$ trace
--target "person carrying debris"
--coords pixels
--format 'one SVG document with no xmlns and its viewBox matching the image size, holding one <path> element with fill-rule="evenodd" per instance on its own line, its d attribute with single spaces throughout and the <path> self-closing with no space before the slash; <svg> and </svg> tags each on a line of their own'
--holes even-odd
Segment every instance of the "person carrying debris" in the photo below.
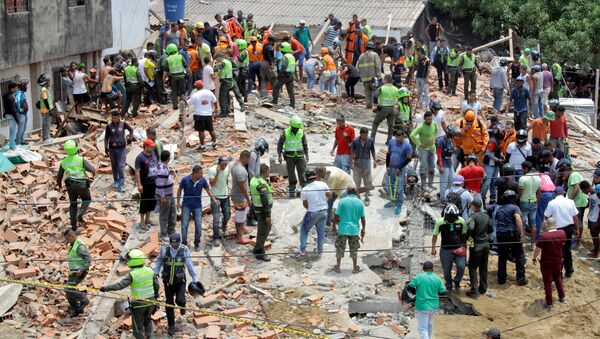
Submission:
<svg viewBox="0 0 600 339">
<path fill-rule="evenodd" d="M 429 339 L 433 338 L 433 330 L 434 316 L 439 307 L 439 296 L 448 293 L 441 279 L 433 272 L 434 266 L 431 261 L 427 261 L 422 266 L 423 272 L 416 275 L 408 284 L 408 289 L 412 289 L 415 294 L 415 313 L 418 323 L 418 330 L 420 339 Z"/>
<path fill-rule="evenodd" d="M 186 246 L 181 244 L 181 236 L 177 233 L 171 233 L 169 237 L 169 244 L 162 245 L 153 270 L 155 276 L 158 277 L 162 269 L 162 278 L 165 291 L 166 303 L 171 305 L 175 304 L 185 308 L 186 300 L 185 296 L 186 284 L 186 279 L 185 268 L 187 268 L 192 280 L 192 285 L 197 282 L 197 276 L 191 259 L 191 255 L 189 250 Z M 175 322 L 175 312 L 173 307 L 166 307 L 167 320 L 168 324 L 168 335 L 172 336 L 176 333 Z M 186 310 L 182 308 L 180 311 L 181 315 L 185 315 Z"/>
<path fill-rule="evenodd" d="M 304 173 L 306 169 L 306 164 L 309 160 L 307 140 L 302 128 L 303 121 L 297 114 L 291 117 L 289 127 L 284 130 L 279 139 L 277 149 L 279 163 L 281 164 L 283 159 L 282 155 L 285 157 L 288 176 L 289 186 L 288 190 L 290 198 L 294 197 L 296 193 L 296 185 L 299 179 L 301 188 L 305 186 Z"/>
<path fill-rule="evenodd" d="M 270 233 L 272 224 L 271 217 L 271 210 L 273 202 L 273 191 L 268 181 L 270 176 L 269 166 L 263 163 L 260 167 L 260 177 L 252 177 L 250 184 L 250 191 L 252 202 L 252 208 L 255 216 L 258 222 L 256 242 L 254 248 L 253 253 L 256 259 L 267 262 L 271 260 L 270 257 L 265 254 L 265 249 L 264 245 Z"/>
<path fill-rule="evenodd" d="M 63 234 L 67 243 L 67 254 L 69 270 L 68 281 L 65 285 L 68 286 L 77 286 L 84 280 L 88 272 L 91 262 L 90 255 L 86 246 L 77 236 L 76 232 L 72 229 L 67 229 Z M 65 293 L 70 306 L 69 313 L 72 318 L 84 312 L 84 308 L 90 303 L 84 292 L 73 290 L 66 288 Z"/>
<path fill-rule="evenodd" d="M 178 51 L 177 45 L 171 43 L 166 46 L 166 53 L 168 56 L 161 65 L 160 67 L 163 71 L 163 83 L 166 83 L 168 74 L 171 91 L 171 102 L 173 110 L 179 109 L 177 108 L 181 99 L 182 101 L 185 94 L 186 86 L 186 73 L 189 73 L 188 63 Z"/>
<path fill-rule="evenodd" d="M 386 208 L 390 208 L 396 206 L 394 213 L 395 215 L 399 215 L 401 211 L 404 199 L 404 188 L 406 172 L 407 172 L 406 168 L 411 159 L 413 153 L 413 149 L 409 142 L 403 129 L 397 129 L 395 132 L 395 138 L 389 142 L 386 157 L 386 170 L 388 177 L 387 183 L 390 201 L 383 206 Z"/>
<path fill-rule="evenodd" d="M 296 60 L 292 52 L 292 48 L 290 42 L 283 42 L 279 47 L 279 51 L 283 54 L 283 58 L 281 70 L 280 70 L 276 81 L 273 87 L 273 104 L 277 105 L 281 89 L 285 86 L 286 87 L 290 102 L 290 107 L 295 108 L 294 78 L 296 70 Z"/>
<path fill-rule="evenodd" d="M 473 212 L 467 221 L 468 237 L 472 239 L 469 249 L 469 258 L 468 262 L 470 286 L 470 290 L 466 292 L 466 296 L 476 297 L 478 293 L 483 295 L 487 292 L 488 264 L 488 259 L 490 247 L 490 236 L 493 232 L 493 226 L 490 217 L 486 212 L 482 210 L 483 203 L 481 198 L 475 197 L 471 204 L 471 208 Z M 477 276 L 479 272 L 479 282 Z"/>
<path fill-rule="evenodd" d="M 468 46 L 465 52 L 462 53 L 459 58 L 459 62 L 458 66 L 464 77 L 464 97 L 466 101 L 468 98 L 468 93 L 471 91 L 476 91 L 477 87 L 477 72 L 481 76 L 481 71 L 476 57 L 473 53 L 472 47 Z M 471 87 L 469 91 L 469 83 Z"/>
<path fill-rule="evenodd" d="M 138 114 L 138 110 L 140 103 L 141 99 L 142 87 L 144 82 L 139 70 L 138 66 L 138 61 L 135 57 L 131 59 L 131 64 L 125 67 L 124 70 L 125 85 L 127 96 L 126 94 L 125 100 L 122 107 L 121 113 L 122 117 L 126 115 L 129 109 L 130 104 L 132 104 L 132 111 L 131 116 L 135 118 Z"/>
<path fill-rule="evenodd" d="M 437 252 L 436 245 L 438 236 L 441 235 L 440 259 L 444 274 L 445 286 L 446 290 L 451 291 L 454 283 L 454 287 L 457 294 L 461 293 L 460 283 L 463 276 L 466 263 L 466 249 L 465 244 L 467 232 L 467 226 L 464 219 L 460 215 L 460 209 L 455 205 L 450 203 L 443 210 L 442 217 L 436 223 L 433 231 L 431 256 L 436 256 Z M 452 279 L 452 267 L 454 263 L 456 266 L 456 276 Z"/>
<path fill-rule="evenodd" d="M 124 184 L 125 176 L 124 170 L 126 163 L 127 150 L 126 147 L 127 143 L 135 139 L 133 135 L 134 130 L 127 122 L 121 121 L 121 116 L 119 110 L 113 110 L 111 114 L 111 122 L 106 126 L 104 141 L 105 154 L 109 157 L 111 164 L 111 168 L 114 180 L 112 185 L 113 189 L 118 187 L 119 191 L 124 192 L 125 188 Z M 129 135 L 125 138 L 125 130 L 129 131 Z"/>
<path fill-rule="evenodd" d="M 372 108 L 373 101 L 377 98 L 374 94 L 376 87 L 373 86 L 372 79 L 381 79 L 382 74 L 381 69 L 381 60 L 379 56 L 375 51 L 376 46 L 372 41 L 366 42 L 366 52 L 359 56 L 356 66 L 358 68 L 361 79 L 363 83 L 365 94 L 366 104 L 366 108 Z"/>
<path fill-rule="evenodd" d="M 332 233 L 336 235 L 335 247 L 336 249 L 336 265 L 333 270 L 337 273 L 341 273 L 340 265 L 346 248 L 346 242 L 348 243 L 350 254 L 353 264 L 353 268 L 352 273 L 358 273 L 362 270 L 357 264 L 357 252 L 360 247 L 360 241 L 364 241 L 366 225 L 365 210 L 365 206 L 358 196 L 357 187 L 352 185 L 347 188 L 345 196 L 341 198 L 338 204 L 332 226 Z M 359 220 L 362 227 L 359 234 Z"/>
<path fill-rule="evenodd" d="M 61 161 L 56 179 L 59 190 L 62 190 L 62 182 L 64 177 L 70 204 L 69 210 L 71 227 L 75 231 L 77 228 L 77 222 L 83 223 L 83 216 L 86 212 L 91 202 L 90 183 L 86 175 L 86 171 L 95 174 L 95 170 L 82 156 L 78 155 L 78 146 L 74 140 L 67 140 L 64 145 L 63 148 L 67 156 Z M 78 213 L 78 198 L 82 199 L 81 207 Z"/>
<path fill-rule="evenodd" d="M 433 183 L 435 172 L 435 144 L 438 133 L 438 125 L 433 122 L 433 113 L 429 110 L 424 113 L 424 121 L 416 128 L 411 132 L 410 137 L 411 141 L 416 145 L 418 145 L 419 163 L 420 165 L 419 172 L 421 180 L 421 189 L 425 191 L 426 185 L 433 189 Z"/>
<path fill-rule="evenodd" d="M 393 134 L 395 121 L 394 106 L 399 105 L 398 100 L 400 93 L 399 89 L 392 84 L 392 75 L 385 75 L 384 80 L 384 85 L 377 89 L 376 88 L 377 96 L 377 107 L 373 110 L 376 114 L 376 115 L 373 121 L 371 133 L 371 139 L 375 140 L 379 124 L 384 120 L 387 120 L 387 125 L 388 129 L 386 143 L 387 145 L 390 141 Z"/>
<path fill-rule="evenodd" d="M 100 287 L 100 292 L 118 291 L 130 286 L 132 300 L 129 301 L 132 318 L 133 335 L 137 339 L 153 338 L 153 324 L 151 316 L 159 307 L 154 304 L 140 299 L 158 300 L 160 287 L 157 277 L 149 266 L 145 265 L 146 256 L 144 252 L 138 249 L 132 249 L 127 254 L 126 259 L 126 263 L 130 270 L 129 274 L 120 281 L 115 284 Z"/>
</svg>

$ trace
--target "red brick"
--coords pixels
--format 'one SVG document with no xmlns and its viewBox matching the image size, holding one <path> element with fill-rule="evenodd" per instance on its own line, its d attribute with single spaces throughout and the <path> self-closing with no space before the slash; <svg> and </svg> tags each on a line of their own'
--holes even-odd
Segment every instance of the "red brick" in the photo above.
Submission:
<svg viewBox="0 0 600 339">
<path fill-rule="evenodd" d="M 234 267 L 226 268 L 226 274 L 229 278 L 236 277 L 243 275 L 245 268 L 245 266 L 236 266 Z"/>
<path fill-rule="evenodd" d="M 194 325 L 198 328 L 204 328 L 208 326 L 212 323 L 219 322 L 220 320 L 221 319 L 215 316 L 203 316 L 198 318 L 194 318 Z"/>
<path fill-rule="evenodd" d="M 16 270 L 14 273 L 14 278 L 19 279 L 29 277 L 33 277 L 37 275 L 37 271 L 33 268 L 29 267 L 31 268 L 25 268 Z"/>
<path fill-rule="evenodd" d="M 226 315 L 234 316 L 237 315 L 242 315 L 247 314 L 247 310 L 245 307 L 241 307 L 239 308 L 238 308 L 226 310 L 223 313 Z"/>
<path fill-rule="evenodd" d="M 14 242 L 18 241 L 18 237 L 19 237 L 17 233 L 9 229 L 7 229 L 4 234 L 4 240 L 8 241 L 9 242 Z"/>
<path fill-rule="evenodd" d="M 205 336 L 206 339 L 219 339 L 220 333 L 220 327 L 216 326 L 208 326 Z"/>
</svg>

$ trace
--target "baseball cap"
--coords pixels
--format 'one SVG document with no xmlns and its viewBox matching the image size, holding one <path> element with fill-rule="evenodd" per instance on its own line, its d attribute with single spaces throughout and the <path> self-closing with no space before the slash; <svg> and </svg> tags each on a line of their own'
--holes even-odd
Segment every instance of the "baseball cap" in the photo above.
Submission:
<svg viewBox="0 0 600 339">
<path fill-rule="evenodd" d="M 455 185 L 458 184 L 463 184 L 464 182 L 464 177 L 461 175 L 456 175 L 453 180 L 453 182 Z"/>
<path fill-rule="evenodd" d="M 563 187 L 561 186 L 557 186 L 555 189 L 555 193 L 561 195 L 565 193 L 565 191 Z"/>
<path fill-rule="evenodd" d="M 302 19 L 302 20 L 299 21 L 299 24 L 306 24 L 306 21 Z"/>
<path fill-rule="evenodd" d="M 495 328 L 491 328 L 484 332 L 483 333 L 483 334 L 492 338 L 493 339 L 500 339 L 501 337 L 501 333 L 499 329 Z"/>
<path fill-rule="evenodd" d="M 181 237 L 179 233 L 173 232 L 169 237 L 169 242 L 172 243 L 180 243 L 181 241 Z"/>
<path fill-rule="evenodd" d="M 203 87 L 204 85 L 202 80 L 197 80 L 194 82 L 194 86 L 197 88 Z"/>
<path fill-rule="evenodd" d="M 518 76 L 516 79 L 516 81 L 525 81 L 525 78 L 522 76 Z"/>
<path fill-rule="evenodd" d="M 219 156 L 217 163 L 226 162 L 230 162 L 231 160 L 232 159 L 228 156 Z"/>
<path fill-rule="evenodd" d="M 145 141 L 144 139 L 143 146 L 145 147 L 150 146 L 154 147 L 157 145 L 150 139 L 146 139 Z"/>
</svg>

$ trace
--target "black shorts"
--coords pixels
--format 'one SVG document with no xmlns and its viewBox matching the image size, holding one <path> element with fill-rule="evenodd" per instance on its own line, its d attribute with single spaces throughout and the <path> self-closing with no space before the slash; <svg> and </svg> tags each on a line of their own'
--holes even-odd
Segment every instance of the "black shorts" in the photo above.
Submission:
<svg viewBox="0 0 600 339">
<path fill-rule="evenodd" d="M 211 132 L 215 129 L 213 127 L 212 116 L 202 116 L 194 115 L 194 129 L 197 131 L 201 132 L 206 131 Z"/>
<path fill-rule="evenodd" d="M 91 98 L 89 94 L 88 93 L 85 93 L 81 94 L 74 94 L 74 99 L 76 104 L 85 103 L 87 103 L 91 101 Z"/>
</svg>

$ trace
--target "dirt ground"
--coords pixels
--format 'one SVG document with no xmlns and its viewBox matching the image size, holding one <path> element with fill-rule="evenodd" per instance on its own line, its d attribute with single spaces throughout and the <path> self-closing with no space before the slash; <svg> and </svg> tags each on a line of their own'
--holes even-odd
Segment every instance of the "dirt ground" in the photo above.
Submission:
<svg viewBox="0 0 600 339">
<path fill-rule="evenodd" d="M 470 298 L 462 294 L 461 298 L 463 302 L 472 303 L 475 309 L 480 312 L 482 316 L 446 315 L 439 316 L 435 319 L 434 332 L 437 338 L 480 338 L 482 332 L 491 327 L 495 327 L 503 331 L 521 325 L 533 322 L 529 325 L 501 334 L 503 338 L 600 338 L 600 325 L 597 320 L 600 309 L 600 301 L 566 312 L 565 311 L 580 306 L 600 297 L 600 277 L 592 271 L 600 269 L 600 260 L 583 260 L 591 244 L 584 243 L 585 248 L 573 252 L 575 268 L 573 277 L 565 280 L 564 285 L 568 301 L 567 305 L 559 303 L 556 290 L 554 290 L 554 307 L 549 312 L 543 308 L 544 296 L 543 284 L 539 265 L 533 266 L 530 259 L 533 252 L 526 251 L 528 258 L 526 265 L 526 275 L 530 283 L 525 286 L 516 286 L 514 264 L 509 262 L 508 269 L 509 278 L 506 284 L 501 286 L 496 283 L 497 265 L 497 256 L 490 256 L 489 266 L 488 291 L 494 293 L 497 297 L 480 296 L 476 299 Z M 468 269 L 466 268 L 463 280 L 463 292 L 468 288 Z M 549 316 L 553 316 L 544 320 L 540 319 Z M 584 236 L 590 236 L 586 230 Z"/>
</svg>

